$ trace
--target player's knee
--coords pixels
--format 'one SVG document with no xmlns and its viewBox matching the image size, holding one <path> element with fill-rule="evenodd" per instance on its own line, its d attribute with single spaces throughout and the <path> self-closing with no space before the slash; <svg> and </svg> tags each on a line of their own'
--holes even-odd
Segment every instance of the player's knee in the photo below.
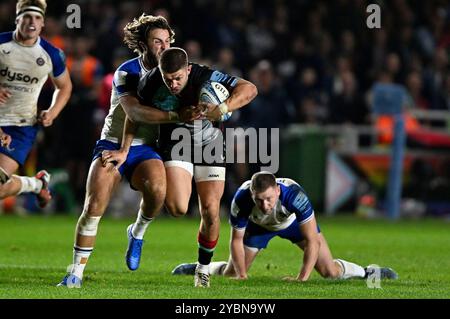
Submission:
<svg viewBox="0 0 450 319">
<path fill-rule="evenodd" d="M 332 279 L 336 279 L 340 277 L 341 275 L 341 273 L 338 267 L 334 267 L 334 265 L 328 265 L 320 267 L 317 269 L 323 278 Z"/>
<path fill-rule="evenodd" d="M 79 235 L 86 236 L 96 236 L 99 222 L 101 218 L 101 216 L 93 216 L 84 211 L 80 217 L 79 218 L 77 225 L 77 232 Z"/>
<path fill-rule="evenodd" d="M 211 220 L 211 222 L 214 222 L 218 220 L 220 216 L 219 217 L 220 209 L 220 201 L 214 200 L 206 200 L 201 202 L 201 208 L 200 212 L 203 219 L 206 220 Z"/>
<path fill-rule="evenodd" d="M 182 205 L 182 204 L 170 201 L 166 201 L 165 205 L 168 212 L 174 217 L 181 217 L 185 215 L 186 215 L 188 209 L 188 205 Z"/>
<path fill-rule="evenodd" d="M 207 198 L 209 199 L 205 199 L 201 200 L 201 214 L 204 215 L 209 215 L 213 216 L 214 215 L 218 215 L 218 213 L 220 209 L 220 200 L 219 200 L 212 198 Z"/>
<path fill-rule="evenodd" d="M 160 183 L 154 183 L 146 182 L 144 186 L 144 198 L 145 198 L 147 202 L 151 202 L 152 203 L 156 206 L 162 206 L 164 202 L 166 194 L 166 187 L 164 184 Z"/>
</svg>

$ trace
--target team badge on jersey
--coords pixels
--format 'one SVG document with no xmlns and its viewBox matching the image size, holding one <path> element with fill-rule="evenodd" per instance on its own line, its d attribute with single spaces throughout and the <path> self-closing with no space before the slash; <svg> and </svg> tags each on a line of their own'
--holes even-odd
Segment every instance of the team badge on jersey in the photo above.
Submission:
<svg viewBox="0 0 450 319">
<path fill-rule="evenodd" d="M 45 60 L 41 57 L 38 57 L 36 61 L 37 65 L 41 66 L 45 64 Z"/>
</svg>

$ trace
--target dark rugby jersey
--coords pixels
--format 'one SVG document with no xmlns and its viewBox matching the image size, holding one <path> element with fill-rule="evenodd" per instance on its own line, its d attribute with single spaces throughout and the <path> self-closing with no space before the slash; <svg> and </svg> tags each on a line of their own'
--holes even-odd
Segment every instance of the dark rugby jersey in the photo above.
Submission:
<svg viewBox="0 0 450 319">
<path fill-rule="evenodd" d="M 194 106 L 198 104 L 200 90 L 206 81 L 211 81 L 218 82 L 225 86 L 231 94 L 239 78 L 209 68 L 205 66 L 194 63 L 189 63 L 192 66 L 186 86 L 178 95 L 172 95 L 164 83 L 159 68 L 157 67 L 153 69 L 140 79 L 137 92 L 141 103 L 145 105 L 153 106 L 165 111 L 173 111 L 188 106 Z M 179 141 L 171 141 L 171 135 L 173 130 L 180 127 L 184 127 L 188 129 L 191 135 L 191 142 L 195 145 L 206 145 L 213 141 L 221 131 L 211 129 L 221 127 L 220 123 L 213 123 L 208 120 L 201 120 L 194 123 L 173 123 L 160 125 L 160 143 L 162 147 L 175 144 Z M 198 123 L 202 126 L 195 127 Z"/>
</svg>

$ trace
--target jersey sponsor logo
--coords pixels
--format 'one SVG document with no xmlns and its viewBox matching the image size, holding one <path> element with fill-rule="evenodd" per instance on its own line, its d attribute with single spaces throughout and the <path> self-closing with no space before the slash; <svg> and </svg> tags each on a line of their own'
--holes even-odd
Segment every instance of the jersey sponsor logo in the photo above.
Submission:
<svg viewBox="0 0 450 319">
<path fill-rule="evenodd" d="M 296 209 L 300 210 L 304 209 L 304 207 L 306 203 L 306 196 L 302 195 L 304 194 L 299 193 L 295 198 L 292 204 Z"/>
<path fill-rule="evenodd" d="M 220 83 L 216 82 L 212 82 L 214 83 L 214 87 L 215 89 L 220 91 L 220 93 L 221 91 L 223 95 L 229 95 L 229 94 L 224 87 L 224 85 L 223 87 Z"/>
<path fill-rule="evenodd" d="M 14 72 L 10 72 L 8 67 L 5 68 L 0 70 L 0 76 L 5 77 L 9 81 L 20 81 L 32 84 L 40 82 L 38 81 L 40 80 L 36 77 L 31 77 L 28 75 L 21 73 Z"/>
<path fill-rule="evenodd" d="M 19 92 L 29 93 L 33 93 L 35 90 L 35 88 L 31 87 L 20 86 L 14 85 L 10 85 L 6 83 L 0 83 L 0 87 L 1 86 L 5 88 Z"/>
<path fill-rule="evenodd" d="M 10 54 L 11 51 L 7 51 L 3 49 L 3 51 L 2 49 L 3 54 L 7 55 Z"/>
</svg>

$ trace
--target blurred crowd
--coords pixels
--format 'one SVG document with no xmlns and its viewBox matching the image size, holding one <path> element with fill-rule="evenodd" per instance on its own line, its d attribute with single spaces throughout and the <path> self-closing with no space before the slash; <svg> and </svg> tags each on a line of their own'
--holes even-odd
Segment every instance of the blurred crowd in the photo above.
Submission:
<svg viewBox="0 0 450 319">
<path fill-rule="evenodd" d="M 248 79 L 257 85 L 260 94 L 251 104 L 233 115 L 230 125 L 246 127 L 282 127 L 291 123 L 332 124 L 370 124 L 371 112 L 367 94 L 375 81 L 393 82 L 405 85 L 410 99 L 409 107 L 427 110 L 450 110 L 450 3 L 445 0 L 422 1 L 418 0 L 367 1 L 361 0 L 276 0 L 270 1 L 248 0 L 164 0 L 132 1 L 73 0 L 49 2 L 44 37 L 65 51 L 74 87 L 71 101 L 52 128 L 46 129 L 38 153 L 40 166 L 66 169 L 77 200 L 81 201 L 84 195 L 84 185 L 94 144 L 99 135 L 109 104 L 112 74 L 123 61 L 134 56 L 123 43 L 123 26 L 143 12 L 166 17 L 176 32 L 174 45 L 185 48 L 191 60 Z M 5 31 L 14 29 L 15 1 L 3 1 L 0 5 L 0 30 Z M 81 9 L 81 29 L 70 29 L 66 26 L 67 6 L 71 3 L 79 4 Z M 366 24 L 367 15 L 366 8 L 372 2 L 381 6 L 381 29 L 369 29 Z M 47 107 L 52 93 L 49 86 L 41 95 L 41 106 Z"/>
</svg>

